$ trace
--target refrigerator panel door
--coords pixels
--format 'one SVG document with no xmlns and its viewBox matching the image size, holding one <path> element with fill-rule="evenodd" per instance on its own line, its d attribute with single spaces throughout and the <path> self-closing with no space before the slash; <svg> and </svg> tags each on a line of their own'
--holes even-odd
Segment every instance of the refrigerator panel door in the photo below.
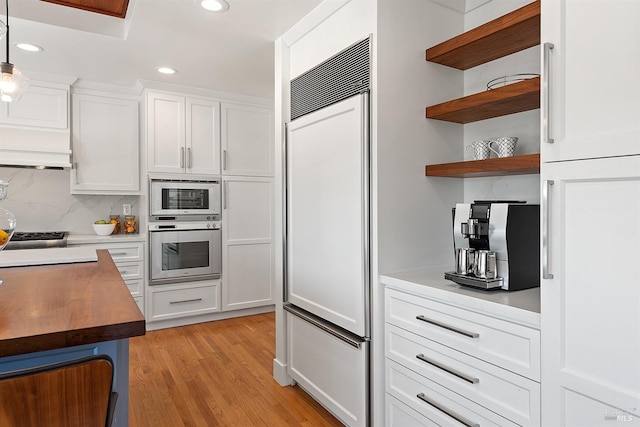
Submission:
<svg viewBox="0 0 640 427">
<path fill-rule="evenodd" d="M 287 311 L 287 322 L 288 374 L 307 392 L 324 406 L 347 426 L 367 426 L 367 356 L 369 343 L 365 341 L 360 343 L 359 348 L 353 346 L 320 328 L 302 319 Z"/>
<path fill-rule="evenodd" d="M 288 126 L 287 154 L 287 241 L 286 276 L 288 301 L 359 336 L 367 336 L 368 271 L 368 138 L 365 103 L 366 95 L 358 95 L 297 119 Z"/>
</svg>

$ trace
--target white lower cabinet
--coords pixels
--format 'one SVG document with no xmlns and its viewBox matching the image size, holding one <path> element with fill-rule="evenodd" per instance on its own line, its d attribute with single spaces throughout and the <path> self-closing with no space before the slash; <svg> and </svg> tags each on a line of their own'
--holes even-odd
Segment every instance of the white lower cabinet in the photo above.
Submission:
<svg viewBox="0 0 640 427">
<path fill-rule="evenodd" d="M 219 297 L 220 289 L 220 282 L 216 280 L 210 280 L 212 281 L 190 282 L 174 285 L 157 285 L 149 287 L 150 311 L 148 318 L 149 321 L 155 321 L 185 317 L 211 313 L 220 311 Z"/>
<path fill-rule="evenodd" d="M 72 242 L 68 245 L 79 245 L 96 249 L 104 249 L 108 250 L 125 283 L 130 290 L 131 294 L 144 316 L 145 315 L 144 300 L 144 242 L 122 242 L 86 244 L 87 243 L 74 243 Z"/>
<path fill-rule="evenodd" d="M 390 427 L 410 427 L 437 426 L 439 425 L 433 422 L 399 400 L 390 395 L 387 395 L 385 401 L 385 409 L 386 417 L 385 426 Z"/>
<path fill-rule="evenodd" d="M 540 331 L 529 327 L 424 297 L 386 288 L 385 301 L 385 354 L 387 425 L 405 425 L 402 420 L 407 419 L 407 425 L 442 425 L 541 426 L 540 365 Z"/>
<path fill-rule="evenodd" d="M 640 229 L 636 225 L 640 217 L 640 155 L 542 164 L 543 209 L 546 214 L 543 228 L 550 240 L 542 248 L 547 256 L 542 283 L 542 354 L 543 418 L 545 426 L 560 425 L 574 427 L 615 425 L 640 426 L 640 285 Z"/>
</svg>

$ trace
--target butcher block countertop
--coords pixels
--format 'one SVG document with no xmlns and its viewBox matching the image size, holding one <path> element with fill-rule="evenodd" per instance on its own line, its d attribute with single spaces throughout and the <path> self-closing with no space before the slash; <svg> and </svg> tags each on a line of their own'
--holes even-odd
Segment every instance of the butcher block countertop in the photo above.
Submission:
<svg viewBox="0 0 640 427">
<path fill-rule="evenodd" d="M 48 265 L 0 268 L 0 280 L 4 281 L 0 286 L 0 357 L 4 357 L 106 341 L 117 340 L 145 334 L 145 321 L 107 250 L 97 250 L 97 262 L 84 262 Z"/>
</svg>

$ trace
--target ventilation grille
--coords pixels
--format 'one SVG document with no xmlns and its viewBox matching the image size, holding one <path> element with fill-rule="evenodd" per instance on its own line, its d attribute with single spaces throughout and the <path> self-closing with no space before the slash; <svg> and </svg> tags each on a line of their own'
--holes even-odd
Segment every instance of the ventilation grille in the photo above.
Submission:
<svg viewBox="0 0 640 427">
<path fill-rule="evenodd" d="M 291 81 L 291 116 L 292 120 L 367 90 L 370 88 L 370 37 L 351 46 L 301 75 Z"/>
</svg>

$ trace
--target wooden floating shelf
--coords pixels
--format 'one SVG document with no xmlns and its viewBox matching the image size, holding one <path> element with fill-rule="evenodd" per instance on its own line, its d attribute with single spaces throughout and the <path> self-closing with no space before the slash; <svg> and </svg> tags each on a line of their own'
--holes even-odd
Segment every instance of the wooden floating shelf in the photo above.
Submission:
<svg viewBox="0 0 640 427">
<path fill-rule="evenodd" d="M 540 76 L 515 83 L 509 84 L 495 89 L 489 90 L 432 106 L 426 108 L 426 118 L 464 124 L 520 112 L 532 110 L 540 107 Z"/>
<path fill-rule="evenodd" d="M 426 60 L 461 70 L 465 70 L 540 44 L 540 0 L 538 0 L 523 7 L 430 48 L 426 50 Z"/>
<path fill-rule="evenodd" d="M 427 165 L 425 171 L 425 176 L 442 177 L 468 178 L 470 177 L 485 177 L 515 175 L 532 174 L 536 174 L 540 173 L 540 153 L 502 158 L 495 158 L 484 160 L 479 160 L 456 162 L 451 163 Z"/>
</svg>

